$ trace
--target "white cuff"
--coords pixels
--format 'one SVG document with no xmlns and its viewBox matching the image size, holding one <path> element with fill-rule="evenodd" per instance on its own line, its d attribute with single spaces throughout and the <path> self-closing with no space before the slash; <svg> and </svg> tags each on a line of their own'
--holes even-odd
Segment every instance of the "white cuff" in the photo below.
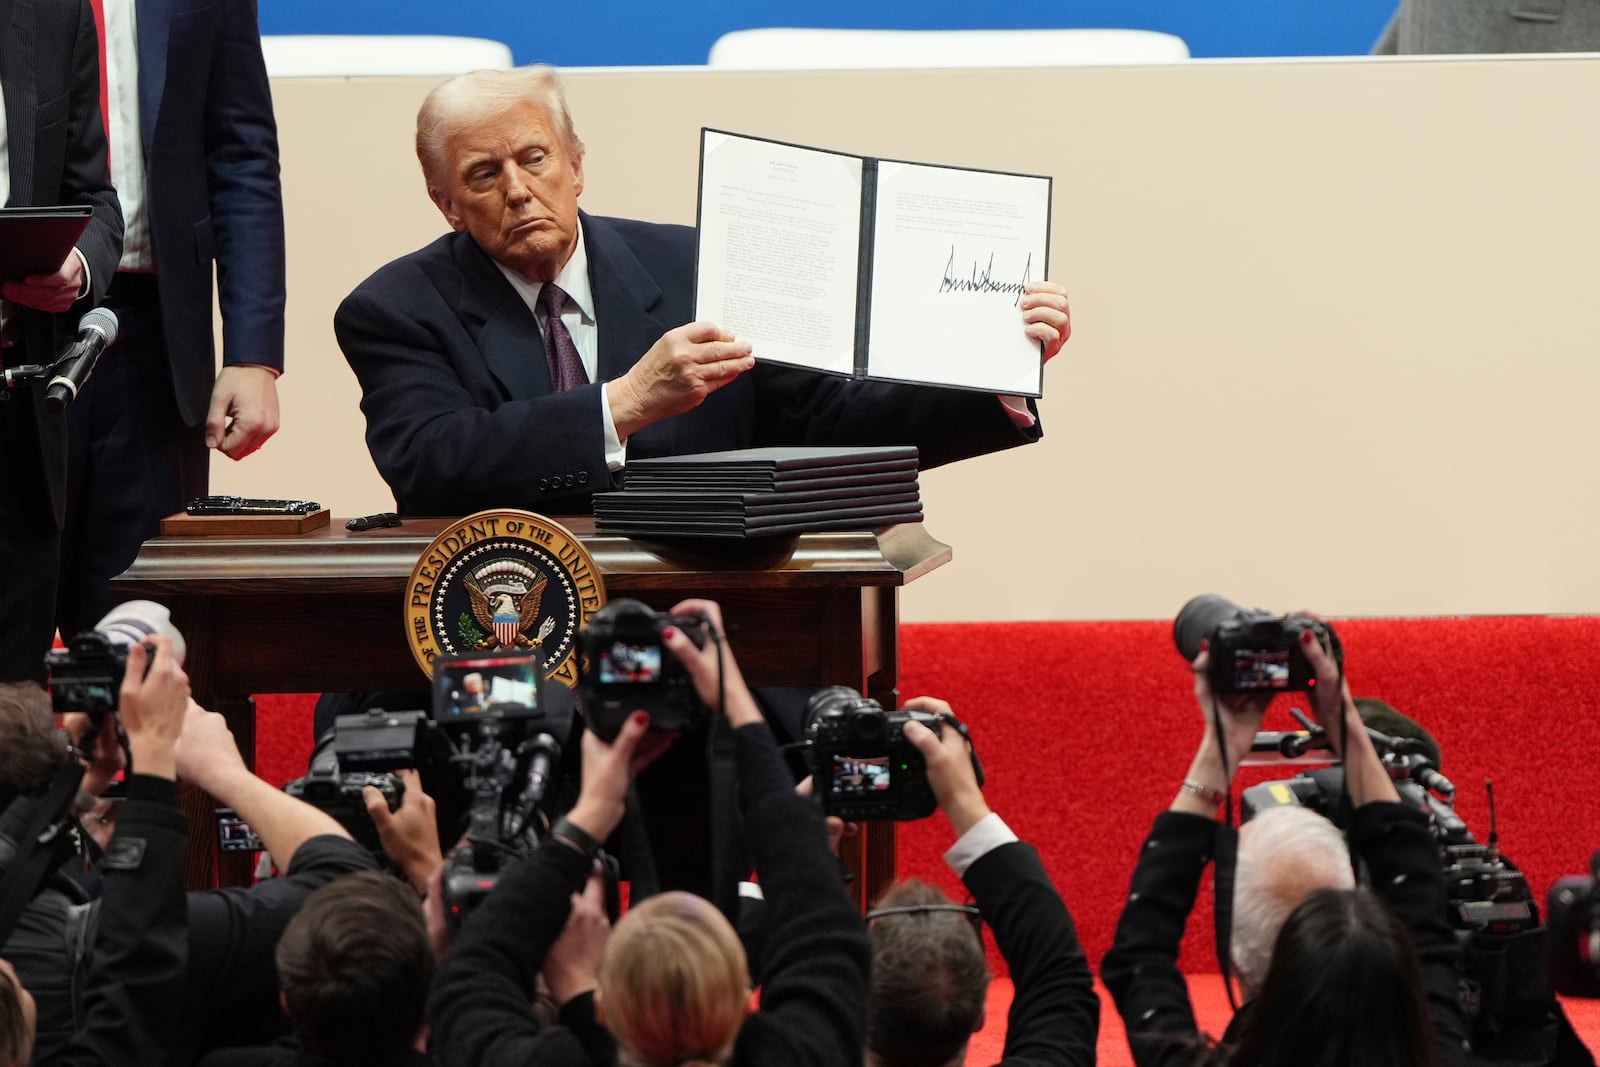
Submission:
<svg viewBox="0 0 1600 1067">
<path fill-rule="evenodd" d="M 991 812 L 967 830 L 944 855 L 945 862 L 958 877 L 964 877 L 970 866 L 983 856 L 994 849 L 1019 840 L 1017 836 L 1003 821 L 997 813 Z"/>
<path fill-rule="evenodd" d="M 87 259 L 80 249 L 74 246 L 72 250 L 79 258 L 83 271 L 83 281 L 78 294 L 78 300 L 88 295 L 92 288 L 92 277 L 90 267 Z"/>
<path fill-rule="evenodd" d="M 609 399 L 609 388 L 611 383 L 606 382 L 602 390 L 602 417 L 605 454 L 608 469 L 614 472 L 623 468 L 626 460 L 626 442 L 619 439 L 612 414 Z"/>
</svg>

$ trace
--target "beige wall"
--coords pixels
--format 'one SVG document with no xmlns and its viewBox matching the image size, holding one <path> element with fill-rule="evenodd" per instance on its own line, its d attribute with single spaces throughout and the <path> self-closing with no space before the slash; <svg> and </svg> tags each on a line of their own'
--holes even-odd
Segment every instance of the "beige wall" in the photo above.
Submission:
<svg viewBox="0 0 1600 1067">
<path fill-rule="evenodd" d="M 1044 443 L 924 475 L 928 528 L 956 548 L 956 561 L 906 592 L 906 620 L 1168 617 L 1193 592 L 1216 591 L 1262 606 L 1358 615 L 1600 612 L 1597 388 L 1600 384 L 1600 194 L 1600 59 L 1204 64 L 1155 68 L 766 74 L 653 69 L 572 73 L 568 93 L 588 152 L 584 206 L 593 213 L 692 222 L 699 126 L 708 125 L 869 154 L 1055 175 L 1051 274 L 1072 290 L 1076 335 L 1047 373 Z M 430 80 L 279 80 L 276 84 L 290 238 L 289 373 L 282 381 L 284 431 L 256 458 L 216 466 L 217 490 L 312 496 L 348 515 L 391 505 L 362 442 L 357 390 L 331 335 L 335 304 L 373 268 L 442 232 L 409 148 L 413 114 Z"/>
</svg>

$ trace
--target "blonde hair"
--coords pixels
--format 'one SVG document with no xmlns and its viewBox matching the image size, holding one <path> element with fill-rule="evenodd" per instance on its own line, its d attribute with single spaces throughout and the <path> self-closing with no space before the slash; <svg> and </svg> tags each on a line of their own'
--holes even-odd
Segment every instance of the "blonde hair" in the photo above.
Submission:
<svg viewBox="0 0 1600 1067">
<path fill-rule="evenodd" d="M 431 90 L 417 114 L 416 151 L 430 189 L 439 185 L 447 162 L 444 144 L 453 133 L 525 101 L 534 103 L 546 109 L 568 153 L 576 160 L 583 158 L 584 148 L 575 131 L 556 69 L 543 64 L 502 70 L 479 70 L 456 76 Z"/>
<path fill-rule="evenodd" d="M 744 1020 L 750 991 L 746 956 L 737 934 L 724 916 L 709 901 L 685 892 L 668 892 L 649 899 L 630 909 L 617 924 L 607 943 L 597 980 L 606 1024 L 617 1041 L 622 1058 L 641 1067 L 684 1067 L 719 1064 L 728 1056 Z"/>
</svg>

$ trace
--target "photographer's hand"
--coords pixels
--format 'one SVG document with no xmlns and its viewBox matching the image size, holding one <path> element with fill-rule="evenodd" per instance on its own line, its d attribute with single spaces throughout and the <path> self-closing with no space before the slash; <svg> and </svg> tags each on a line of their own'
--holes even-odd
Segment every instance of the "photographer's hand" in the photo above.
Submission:
<svg viewBox="0 0 1600 1067">
<path fill-rule="evenodd" d="M 168 636 L 156 635 L 148 639 L 155 652 L 152 660 L 141 643 L 129 647 L 119 699 L 119 719 L 129 742 L 134 773 L 177 779 L 176 751 L 190 700 L 190 681 L 175 657 Z M 114 732 L 106 722 L 101 733 Z"/>
<path fill-rule="evenodd" d="M 1193 791 L 1207 791 L 1219 798 L 1227 794 L 1241 762 L 1248 753 L 1272 697 L 1271 693 L 1214 694 L 1209 679 L 1210 652 L 1203 648 L 1193 663 L 1194 693 L 1204 724 L 1202 737 L 1184 782 L 1190 789 L 1180 790 L 1170 809 L 1213 817 L 1219 801 Z M 1220 739 L 1217 730 L 1220 719 Z"/>
<path fill-rule="evenodd" d="M 572 908 L 563 931 L 546 954 L 542 971 L 552 997 L 558 1006 L 563 1006 L 573 999 L 596 988 L 598 971 L 611 928 L 604 903 L 605 879 L 597 872 L 591 874 L 583 892 L 572 894 Z"/>
<path fill-rule="evenodd" d="M 68 713 L 62 717 L 62 727 L 82 756 L 87 758 L 88 765 L 79 790 L 95 797 L 101 796 L 124 767 L 124 757 L 114 724 L 108 721 L 106 729 L 101 729 L 95 735 L 93 752 L 81 753 L 81 740 L 90 720 L 88 715 L 81 713 Z"/>
<path fill-rule="evenodd" d="M 594 840 L 603 842 L 613 833 L 623 818 L 627 796 L 634 773 L 656 757 L 671 743 L 674 735 L 658 734 L 646 739 L 649 717 L 642 711 L 630 715 L 614 740 L 609 744 L 587 729 L 582 736 L 582 782 L 578 801 L 565 817 Z M 557 835 L 556 841 L 566 840 Z"/>
<path fill-rule="evenodd" d="M 859 832 L 860 827 L 858 823 L 848 822 L 837 816 L 827 815 L 824 821 L 830 850 L 836 857 L 840 855 L 840 846 L 843 838 L 856 836 Z M 795 787 L 795 794 L 810 798 L 815 794 L 814 775 L 807 775 Z"/>
<path fill-rule="evenodd" d="M 1316 684 L 1308 695 L 1313 714 L 1344 765 L 1346 786 L 1352 803 L 1356 806 L 1375 801 L 1398 802 L 1399 795 L 1366 730 L 1337 662 L 1309 632 L 1302 633 L 1302 649 L 1315 674 Z"/>
<path fill-rule="evenodd" d="M 426 894 L 432 874 L 444 864 L 438 833 L 435 801 L 423 790 L 418 772 L 408 768 L 395 772 L 405 788 L 399 808 L 391 812 L 384 794 L 372 785 L 363 788 L 363 800 L 376 829 L 384 852 L 420 894 Z"/>
<path fill-rule="evenodd" d="M 673 615 L 705 615 L 708 631 L 703 648 L 697 647 L 689 637 L 673 628 L 663 633 L 663 642 L 683 663 L 703 703 L 713 711 L 723 710 L 734 729 L 764 720 L 759 708 L 743 678 L 727 641 L 719 604 L 709 600 L 692 599 L 679 602 L 672 610 Z M 714 636 L 721 640 L 721 670 L 719 675 L 718 641 Z M 719 707 L 725 698 L 726 708 Z"/>
<path fill-rule="evenodd" d="M 904 736 L 922 753 L 927 769 L 928 780 L 941 810 L 949 821 L 953 832 L 958 839 L 990 813 L 973 769 L 970 743 L 959 731 L 947 725 L 938 735 L 920 723 L 905 723 Z M 904 707 L 954 717 L 949 704 L 936 698 L 919 697 L 905 702 Z"/>
</svg>

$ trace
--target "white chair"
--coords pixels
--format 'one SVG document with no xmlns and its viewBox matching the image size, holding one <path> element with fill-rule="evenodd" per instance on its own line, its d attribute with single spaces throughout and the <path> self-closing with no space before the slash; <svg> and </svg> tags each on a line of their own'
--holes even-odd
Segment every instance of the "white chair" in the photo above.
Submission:
<svg viewBox="0 0 1600 1067">
<path fill-rule="evenodd" d="M 482 38 L 412 35 L 263 35 L 262 44 L 268 73 L 271 77 L 453 75 L 477 69 L 507 69 L 513 65 L 512 49 L 502 42 Z"/>
<path fill-rule="evenodd" d="M 726 33 L 714 43 L 707 63 L 713 67 L 743 69 L 819 69 L 941 67 L 987 67 L 1158 64 L 1186 61 L 1191 55 L 1185 42 L 1177 36 L 1153 31 L 1117 29 L 907 30 L 764 28 Z"/>
</svg>

